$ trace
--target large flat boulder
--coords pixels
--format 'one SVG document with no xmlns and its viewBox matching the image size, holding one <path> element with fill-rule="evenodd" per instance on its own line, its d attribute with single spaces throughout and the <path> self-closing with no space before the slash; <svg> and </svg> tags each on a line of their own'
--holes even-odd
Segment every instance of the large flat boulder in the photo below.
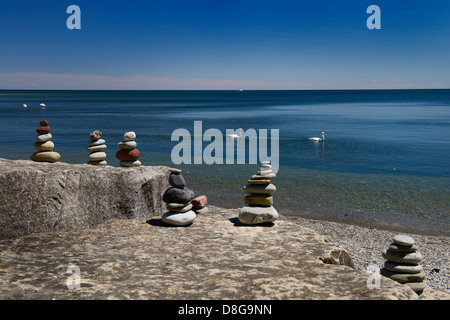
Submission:
<svg viewBox="0 0 450 320">
<path fill-rule="evenodd" d="M 87 228 L 111 219 L 129 219 L 149 217 L 161 214 L 166 208 L 160 197 L 168 187 L 167 176 L 168 168 L 161 166 L 144 166 L 136 168 L 121 168 L 109 166 L 100 167 L 83 164 L 78 165 L 63 163 L 41 163 L 24 160 L 12 160 L 0 159 L 0 239 L 6 239 L 28 234 L 53 230 Z"/>
</svg>

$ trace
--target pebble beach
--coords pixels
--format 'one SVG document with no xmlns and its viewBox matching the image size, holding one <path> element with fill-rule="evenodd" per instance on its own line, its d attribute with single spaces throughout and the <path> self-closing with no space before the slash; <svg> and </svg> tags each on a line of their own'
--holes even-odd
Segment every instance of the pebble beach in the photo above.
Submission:
<svg viewBox="0 0 450 320">
<path fill-rule="evenodd" d="M 423 261 L 421 262 L 426 276 L 427 285 L 432 288 L 439 289 L 444 291 L 450 294 L 449 281 L 449 271 L 448 266 L 450 259 L 450 241 L 449 237 L 443 236 L 435 236 L 395 232 L 381 229 L 369 228 L 353 225 L 329 221 L 308 219 L 295 216 L 284 216 L 284 219 L 292 220 L 301 225 L 312 229 L 318 233 L 325 236 L 328 241 L 341 246 L 348 252 L 354 261 L 356 268 L 360 270 L 366 270 L 375 266 L 382 268 L 385 261 L 381 253 L 383 249 L 387 248 L 392 241 L 393 237 L 398 234 L 404 234 L 413 238 L 419 247 L 424 257 Z"/>
</svg>

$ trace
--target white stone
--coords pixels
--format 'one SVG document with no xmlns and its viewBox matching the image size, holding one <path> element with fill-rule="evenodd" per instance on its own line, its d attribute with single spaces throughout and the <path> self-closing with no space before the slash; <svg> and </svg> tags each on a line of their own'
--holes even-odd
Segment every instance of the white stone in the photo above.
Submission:
<svg viewBox="0 0 450 320">
<path fill-rule="evenodd" d="M 119 164 L 120 166 L 125 167 L 137 167 L 141 166 L 141 162 L 139 160 L 135 160 L 133 161 L 120 161 Z"/>
<path fill-rule="evenodd" d="M 107 165 L 107 161 L 103 160 L 99 160 L 101 161 L 89 161 L 88 164 L 92 165 L 103 166 Z"/>
<path fill-rule="evenodd" d="M 89 141 L 88 144 L 90 146 L 94 146 L 104 144 L 107 142 L 103 139 L 99 139 L 95 141 Z"/>
<path fill-rule="evenodd" d="M 393 239 L 394 242 L 400 245 L 409 246 L 415 245 L 414 244 L 415 242 L 413 238 L 409 236 L 405 235 L 395 235 Z"/>
<path fill-rule="evenodd" d="M 267 175 L 268 175 L 272 173 L 272 170 L 271 169 L 267 169 L 261 168 L 260 171 L 259 171 L 256 173 L 262 176 Z"/>
<path fill-rule="evenodd" d="M 196 216 L 195 212 L 191 210 L 188 211 L 184 213 L 171 212 L 171 211 L 167 212 L 162 215 L 162 221 L 167 224 L 181 226 L 190 224 L 195 220 Z"/>
<path fill-rule="evenodd" d="M 45 134 L 42 134 L 37 136 L 36 139 L 37 142 L 43 142 L 50 141 L 52 139 L 52 135 L 49 133 Z"/>
<path fill-rule="evenodd" d="M 137 147 L 137 142 L 135 141 L 123 141 L 118 143 L 118 146 L 120 150 L 128 150 L 133 149 Z"/>
<path fill-rule="evenodd" d="M 263 223 L 266 222 L 270 222 L 274 221 L 278 219 L 278 212 L 273 206 L 269 207 L 264 207 L 249 205 L 245 205 L 240 211 L 238 218 L 241 223 L 250 225 Z"/>
<path fill-rule="evenodd" d="M 126 132 L 124 135 L 124 136 L 123 140 L 126 141 L 133 141 L 136 137 L 136 136 L 135 132 L 129 131 L 131 132 Z"/>
<path fill-rule="evenodd" d="M 107 145 L 103 144 L 99 145 L 95 145 L 91 146 L 86 149 L 88 152 L 92 152 L 99 151 L 103 150 L 107 148 Z"/>
<path fill-rule="evenodd" d="M 106 159 L 107 156 L 105 152 L 97 151 L 89 154 L 88 159 L 91 161 L 98 161 Z"/>
<path fill-rule="evenodd" d="M 193 205 L 189 203 L 189 204 L 180 207 L 171 205 L 169 204 L 166 205 L 167 210 L 174 212 L 183 213 L 188 211 L 192 209 Z"/>
</svg>

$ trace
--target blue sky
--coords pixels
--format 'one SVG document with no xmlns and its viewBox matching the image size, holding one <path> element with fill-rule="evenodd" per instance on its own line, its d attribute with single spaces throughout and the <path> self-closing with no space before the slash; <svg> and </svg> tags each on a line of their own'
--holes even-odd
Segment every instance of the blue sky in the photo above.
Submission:
<svg viewBox="0 0 450 320">
<path fill-rule="evenodd" d="M 351 0 L 341 1 L 265 1 L 167 0 L 125 1 L 83 0 L 24 1 L 1 1 L 0 9 L 0 89 L 282 89 L 450 88 L 450 1 L 378 1 Z M 70 30 L 66 27 L 67 7 L 74 4 L 81 8 L 81 30 Z M 366 27 L 367 7 L 374 4 L 381 8 L 381 30 L 370 30 Z"/>
</svg>

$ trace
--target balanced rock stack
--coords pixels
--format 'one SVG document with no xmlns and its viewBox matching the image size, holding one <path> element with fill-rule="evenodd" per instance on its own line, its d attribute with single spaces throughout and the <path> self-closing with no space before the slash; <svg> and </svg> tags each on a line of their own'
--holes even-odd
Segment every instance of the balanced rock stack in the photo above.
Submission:
<svg viewBox="0 0 450 320">
<path fill-rule="evenodd" d="M 96 131 L 91 132 L 89 138 L 90 136 L 90 142 L 87 144 L 89 145 L 87 149 L 86 150 L 90 153 L 88 157 L 88 164 L 94 165 L 98 165 L 103 166 L 107 164 L 106 160 L 105 160 L 107 156 L 105 152 L 104 151 L 107 147 L 105 143 L 106 141 L 103 139 L 101 139 L 102 133 L 98 130 L 94 130 Z"/>
<path fill-rule="evenodd" d="M 166 203 L 166 207 L 169 211 L 162 215 L 162 221 L 170 225 L 175 225 L 179 226 L 188 225 L 192 223 L 196 217 L 196 213 L 192 210 L 194 205 L 190 202 L 194 197 L 194 192 L 186 186 L 186 182 L 181 174 L 181 170 L 171 167 L 169 177 L 169 183 L 171 186 L 164 193 L 162 199 Z"/>
<path fill-rule="evenodd" d="M 278 219 L 278 212 L 273 206 L 273 199 L 272 194 L 276 191 L 276 187 L 270 181 L 277 176 L 271 171 L 271 166 L 269 161 L 262 161 L 260 170 L 257 174 L 252 176 L 248 183 L 244 188 L 243 191 L 248 194 L 244 199 L 246 205 L 241 209 L 238 218 L 241 223 L 251 225 L 274 221 Z"/>
<path fill-rule="evenodd" d="M 420 294 L 424 289 L 426 287 L 425 274 L 421 265 L 419 264 L 423 258 L 422 254 L 418 251 L 418 247 L 415 243 L 414 239 L 405 235 L 396 235 L 393 239 L 393 243 L 390 244 L 388 249 L 382 252 L 382 256 L 387 260 L 380 272 L 381 275 L 388 277 L 400 283 L 408 285 L 415 291 Z"/>
<path fill-rule="evenodd" d="M 59 153 L 52 151 L 54 148 L 54 144 L 51 140 L 52 136 L 50 133 L 50 128 L 48 120 L 40 120 L 40 126 L 36 130 L 37 134 L 36 141 L 33 146 L 37 151 L 31 155 L 31 160 L 39 162 L 51 162 L 51 163 L 59 161 L 60 157 Z"/>
<path fill-rule="evenodd" d="M 140 151 L 136 148 L 137 144 L 135 140 L 136 136 L 135 132 L 129 132 L 125 133 L 122 141 L 118 143 L 119 150 L 116 154 L 116 158 L 121 161 L 118 163 L 123 167 L 136 167 L 141 166 L 141 162 L 137 159 L 140 157 Z"/>
</svg>

